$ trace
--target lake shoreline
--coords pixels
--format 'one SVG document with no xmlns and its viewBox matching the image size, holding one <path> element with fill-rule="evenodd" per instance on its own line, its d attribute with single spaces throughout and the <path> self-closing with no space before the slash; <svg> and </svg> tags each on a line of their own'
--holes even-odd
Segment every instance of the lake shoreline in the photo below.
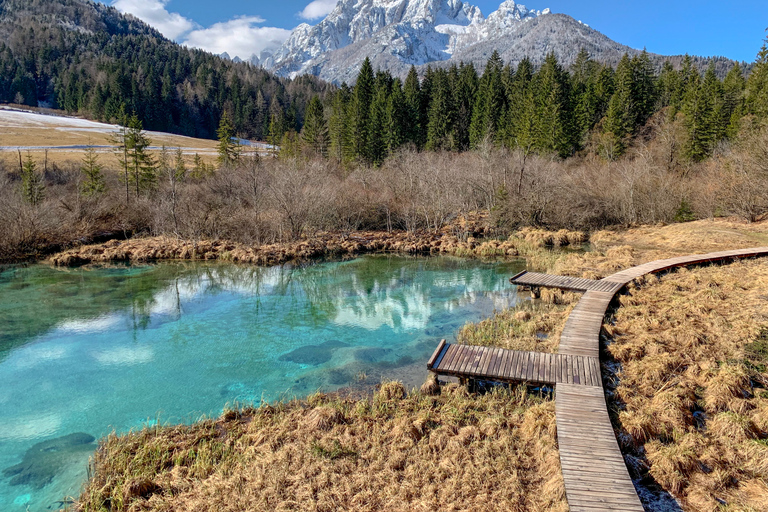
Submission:
<svg viewBox="0 0 768 512">
<path fill-rule="evenodd" d="M 55 266 L 70 267 L 94 263 L 141 262 L 172 260 L 191 260 L 222 261 L 270 266 L 288 263 L 303 263 L 329 257 L 342 259 L 366 254 L 385 253 L 420 255 L 452 255 L 462 257 L 497 258 L 510 258 L 525 257 L 548 247 L 565 246 L 580 246 L 588 239 L 584 232 L 561 230 L 556 232 L 536 229 L 524 229 L 505 239 L 479 238 L 488 232 L 483 229 L 475 232 L 476 236 L 459 237 L 448 232 L 403 232 L 363 231 L 346 234 L 336 233 L 322 233 L 292 242 L 252 246 L 223 240 L 191 241 L 166 236 L 139 237 L 81 246 L 57 253 L 44 260 Z"/>
</svg>

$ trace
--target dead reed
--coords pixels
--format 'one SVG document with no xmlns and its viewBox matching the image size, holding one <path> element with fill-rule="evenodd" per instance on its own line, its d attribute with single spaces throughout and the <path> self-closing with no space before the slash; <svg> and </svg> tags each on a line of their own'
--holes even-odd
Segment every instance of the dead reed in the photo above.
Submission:
<svg viewBox="0 0 768 512">
<path fill-rule="evenodd" d="M 75 507 L 79 511 L 126 510 L 188 511 L 297 510 L 306 511 L 453 510 L 523 511 L 540 510 L 566 511 L 555 436 L 554 402 L 531 395 L 523 388 L 507 391 L 499 389 L 483 395 L 469 397 L 465 388 L 448 384 L 436 397 L 416 392 L 407 394 L 399 382 L 385 382 L 371 399 L 357 401 L 318 394 L 305 400 L 225 413 L 221 418 L 186 426 L 154 427 L 122 436 L 113 435 L 103 440 L 93 463 L 94 476 Z"/>
</svg>

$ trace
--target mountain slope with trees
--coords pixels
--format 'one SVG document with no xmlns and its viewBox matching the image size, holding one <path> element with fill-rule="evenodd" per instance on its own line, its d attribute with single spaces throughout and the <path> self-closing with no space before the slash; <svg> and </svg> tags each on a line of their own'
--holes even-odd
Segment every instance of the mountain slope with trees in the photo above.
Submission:
<svg viewBox="0 0 768 512">
<path fill-rule="evenodd" d="M 1 0 L 0 5 L 0 102 L 15 103 L 33 106 L 46 105 L 102 121 L 117 121 L 123 111 L 137 114 L 145 128 L 205 138 L 214 138 L 222 112 L 228 111 L 238 136 L 261 139 L 269 137 L 270 126 L 278 138 L 286 130 L 298 130 L 302 125 L 306 104 L 313 95 L 325 96 L 330 86 L 313 77 L 302 77 L 296 80 L 280 78 L 250 64 L 233 62 L 200 50 L 186 48 L 166 39 L 157 31 L 133 17 L 120 14 L 115 8 L 88 0 Z"/>
</svg>

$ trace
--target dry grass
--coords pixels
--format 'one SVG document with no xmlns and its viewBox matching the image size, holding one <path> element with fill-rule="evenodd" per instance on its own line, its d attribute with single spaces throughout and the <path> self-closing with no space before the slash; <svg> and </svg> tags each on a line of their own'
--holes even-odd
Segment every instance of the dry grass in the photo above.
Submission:
<svg viewBox="0 0 768 512">
<path fill-rule="evenodd" d="M 353 511 L 473 510 L 492 511 L 567 511 L 555 438 L 554 402 L 529 395 L 524 387 L 509 391 L 499 389 L 481 396 L 469 396 L 464 387 L 446 385 L 438 397 L 415 392 L 407 395 L 399 382 L 388 382 L 369 400 L 356 401 L 321 395 L 310 396 L 306 401 L 228 412 L 219 419 L 186 426 L 152 428 L 124 436 L 113 435 L 104 440 L 94 462 L 95 475 L 77 505 L 77 510 L 235 511 L 250 510 Z"/>
<path fill-rule="evenodd" d="M 485 320 L 465 325 L 458 334 L 457 338 L 460 343 L 471 345 L 492 346 L 515 350 L 555 353 L 559 345 L 559 338 L 570 312 L 578 299 L 578 294 L 555 291 L 542 290 L 542 301 L 526 302 L 513 309 L 506 309 Z"/>
<path fill-rule="evenodd" d="M 605 327 L 614 340 L 607 349 L 622 366 L 616 395 L 624 405 L 618 416 L 619 425 L 629 436 L 622 438 L 625 449 L 647 460 L 649 474 L 657 483 L 677 497 L 685 510 L 698 511 L 731 510 L 768 510 L 768 389 L 768 260 L 758 260 L 680 271 L 660 277 L 648 277 L 632 286 L 629 294 L 621 297 L 614 325 Z"/>
<path fill-rule="evenodd" d="M 85 245 L 55 254 L 48 260 L 55 265 L 63 266 L 124 261 L 145 261 L 179 259 L 221 260 L 262 265 L 272 265 L 292 261 L 298 261 L 327 256 L 345 256 L 376 252 L 390 252 L 412 254 L 441 254 L 488 259 L 527 257 L 531 266 L 543 268 L 559 257 L 559 253 L 550 251 L 545 243 L 528 241 L 523 237 L 514 235 L 505 240 L 479 240 L 471 236 L 464 240 L 450 233 L 458 229 L 455 225 L 466 223 L 465 219 L 461 216 L 457 221 L 438 232 L 428 231 L 407 232 L 401 231 L 359 231 L 352 234 L 334 233 L 317 233 L 310 237 L 290 242 L 272 244 L 250 245 L 222 240 L 208 240 L 192 241 L 166 236 L 112 240 L 103 244 Z M 586 236 L 580 232 L 567 232 L 573 238 Z M 566 300 L 552 297 L 551 302 L 562 302 Z M 460 229 L 469 229 L 462 225 Z"/>
</svg>

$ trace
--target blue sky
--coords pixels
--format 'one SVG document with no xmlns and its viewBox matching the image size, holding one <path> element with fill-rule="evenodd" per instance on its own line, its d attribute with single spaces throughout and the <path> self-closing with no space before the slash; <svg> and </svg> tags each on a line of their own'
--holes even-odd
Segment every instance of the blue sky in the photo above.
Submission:
<svg viewBox="0 0 768 512">
<path fill-rule="evenodd" d="M 620 43 L 636 48 L 646 47 L 650 52 L 665 54 L 721 55 L 738 60 L 753 61 L 765 37 L 768 24 L 768 0 L 738 0 L 731 2 L 702 0 L 669 1 L 647 0 L 643 1 L 571 0 L 538 0 L 522 3 L 533 9 L 551 8 L 553 12 L 568 14 L 598 30 Z M 157 28 L 169 38 L 217 53 L 225 52 L 245 58 L 264 49 L 278 45 L 297 24 L 304 22 L 315 24 L 335 6 L 335 0 L 218 1 L 204 0 L 105 0 L 122 11 L 134 14 Z M 469 3 L 479 6 L 485 16 L 497 9 L 501 0 L 476 0 Z"/>
</svg>

